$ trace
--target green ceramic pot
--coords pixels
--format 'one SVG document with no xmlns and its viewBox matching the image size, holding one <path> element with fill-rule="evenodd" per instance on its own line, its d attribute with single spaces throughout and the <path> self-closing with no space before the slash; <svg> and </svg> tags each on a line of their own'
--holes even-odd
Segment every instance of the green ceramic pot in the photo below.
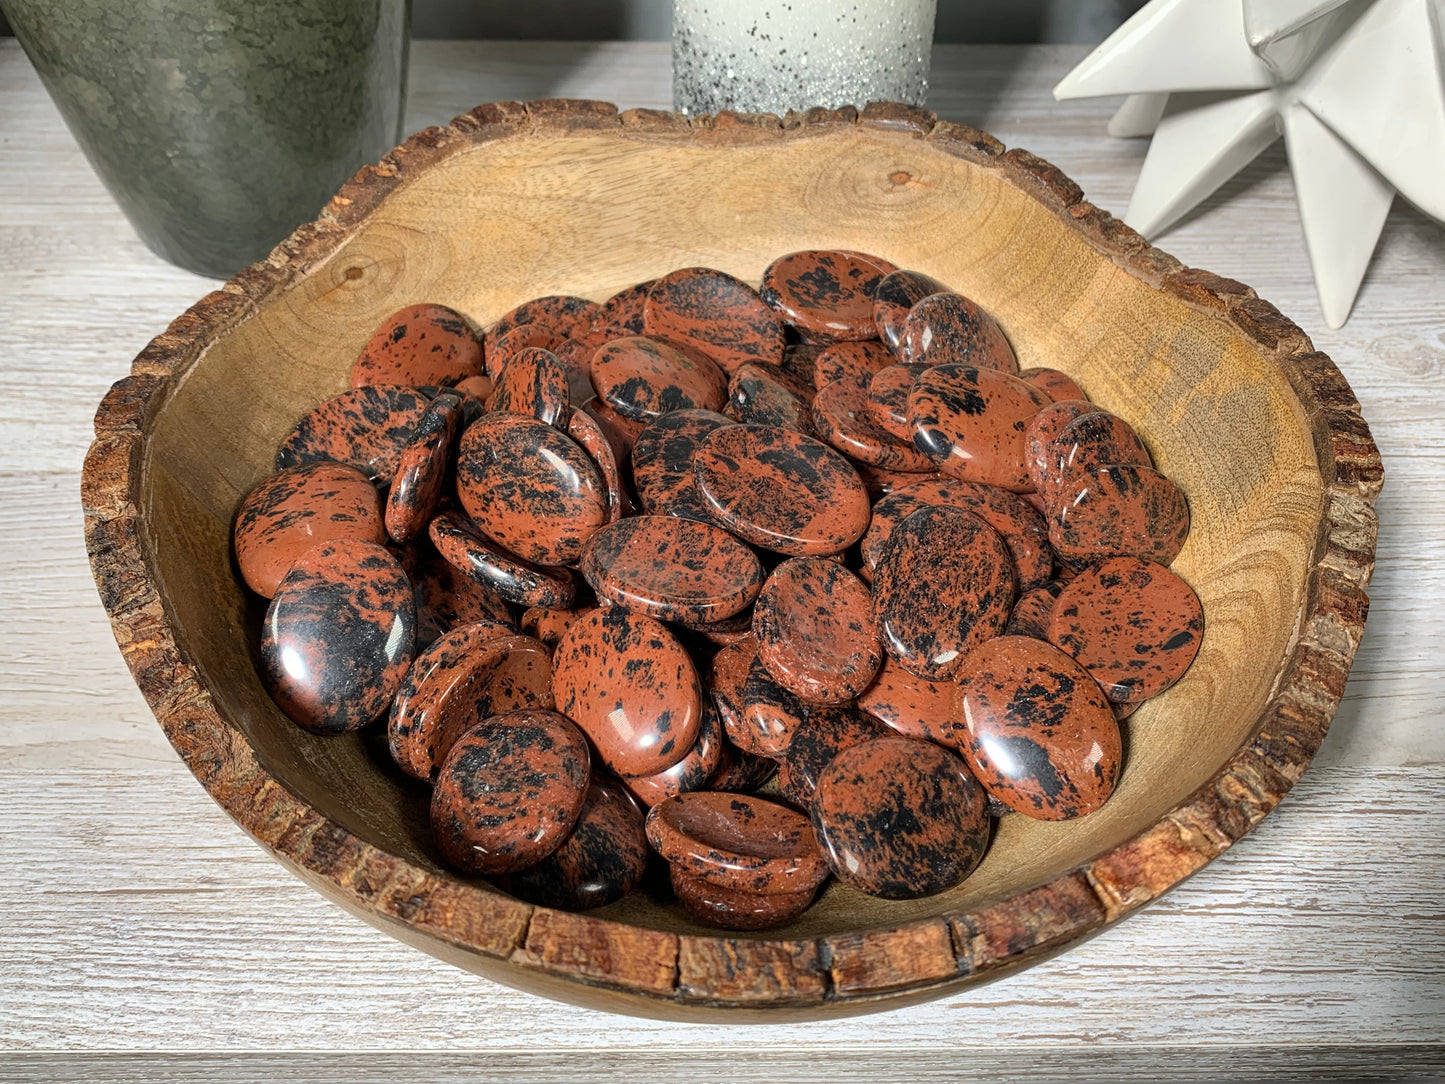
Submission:
<svg viewBox="0 0 1445 1084">
<path fill-rule="evenodd" d="M 298 224 L 314 218 L 332 194 L 359 166 L 385 155 L 400 139 L 409 41 L 409 0 L 36 0 L 0 0 L 0 7 L 84 152 L 145 243 L 164 258 L 201 274 L 224 277 L 263 257 Z"/>
</svg>

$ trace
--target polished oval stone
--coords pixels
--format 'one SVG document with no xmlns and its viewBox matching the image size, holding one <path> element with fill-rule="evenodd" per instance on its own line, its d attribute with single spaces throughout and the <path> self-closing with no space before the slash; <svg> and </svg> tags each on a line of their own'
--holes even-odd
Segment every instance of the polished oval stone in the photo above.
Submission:
<svg viewBox="0 0 1445 1084">
<path fill-rule="evenodd" d="M 583 339 L 595 349 L 613 339 L 641 335 L 644 331 L 644 308 L 647 294 L 655 280 L 647 280 L 622 289 L 607 299 L 593 315 L 588 329 Z"/>
<path fill-rule="evenodd" d="M 664 343 L 639 336 L 611 340 L 595 352 L 590 363 L 591 379 L 598 395 L 623 416 L 645 424 L 670 411 L 689 409 L 719 410 L 727 400 L 727 378 L 719 368 L 705 357 L 687 354 Z"/>
<path fill-rule="evenodd" d="M 868 386 L 867 402 L 872 418 L 877 425 L 899 440 L 911 443 L 912 433 L 907 410 L 908 396 L 918 377 L 927 366 L 919 364 L 896 364 L 887 367 L 874 374 Z"/>
<path fill-rule="evenodd" d="M 869 528 L 860 542 L 860 554 L 865 572 L 872 573 L 893 530 L 905 518 L 923 507 L 950 506 L 975 513 L 1000 534 L 1009 550 L 1021 590 L 1026 590 L 1048 580 L 1053 566 L 1053 553 L 1048 541 L 1048 527 L 1044 518 L 1018 495 L 999 488 L 947 477 L 934 477 L 915 481 L 884 496 L 875 503 Z"/>
<path fill-rule="evenodd" d="M 459 395 L 444 390 L 429 404 L 401 453 L 398 469 L 387 496 L 384 519 L 388 536 L 397 543 L 406 543 L 425 530 L 441 499 L 462 419 L 462 401 Z"/>
<path fill-rule="evenodd" d="M 778 771 L 778 786 L 784 796 L 803 809 L 807 809 L 811 803 L 818 778 L 837 755 L 849 747 L 889 735 L 889 730 L 880 721 L 853 705 L 839 704 L 812 709 L 805 720 L 795 733 L 786 755 L 780 761 Z"/>
<path fill-rule="evenodd" d="M 438 554 L 427 535 L 421 535 L 405 546 L 389 545 L 388 549 L 397 557 L 413 586 L 417 616 L 417 645 L 424 646 L 452 628 L 484 619 L 500 621 L 515 626 L 515 614 L 512 606 L 497 594 L 458 570 Z"/>
<path fill-rule="evenodd" d="M 915 304 L 905 320 L 899 352 L 905 362 L 929 365 L 957 364 L 995 370 L 1016 375 L 1019 369 L 1013 350 L 998 323 L 974 301 L 956 293 L 942 293 L 923 298 Z"/>
<path fill-rule="evenodd" d="M 767 425 L 789 429 L 811 436 L 815 434 L 811 416 L 811 390 L 797 386 L 793 378 L 778 367 L 750 362 L 740 366 L 733 374 L 729 383 L 727 405 L 723 408 L 726 415 L 740 423 Z"/>
<path fill-rule="evenodd" d="M 1043 393 L 1003 372 L 963 365 L 938 365 L 921 374 L 910 394 L 908 409 L 914 435 L 914 444 L 946 474 L 1019 492 L 1034 488 L 1024 462 L 1024 435 L 1030 421 L 1048 401 Z"/>
<path fill-rule="evenodd" d="M 530 709 L 501 714 L 479 724 L 457 739 L 440 768 L 431 804 L 431 825 L 445 860 L 456 869 L 473 874 L 501 874 L 532 866 L 558 849 L 579 820 L 589 788 L 590 757 L 586 739 L 575 725 L 553 711 Z"/>
<path fill-rule="evenodd" d="M 576 595 L 576 586 L 572 575 L 564 569 L 545 569 L 529 563 L 511 554 L 482 535 L 466 516 L 456 512 L 444 512 L 433 518 L 429 526 L 429 537 L 440 555 L 457 568 L 515 605 L 558 610 L 570 607 Z"/>
<path fill-rule="evenodd" d="M 1204 615 L 1197 595 L 1180 577 L 1162 565 L 1137 557 L 1116 557 L 1080 574 L 1062 590 L 1049 621 L 1048 639 L 1079 662 L 1091 674 L 1111 701 L 1123 703 L 1137 702 L 1167 690 L 1185 674 L 1198 650 L 1204 630 Z"/>
<path fill-rule="evenodd" d="M 646 824 L 648 840 L 659 854 L 681 872 L 734 891 L 761 894 L 792 893 L 816 889 L 828 872 L 807 816 L 775 802 L 734 793 L 701 791 L 671 797 L 650 809 Z"/>
<path fill-rule="evenodd" d="M 436 304 L 417 304 L 398 310 L 379 326 L 362 350 L 352 367 L 350 381 L 352 388 L 368 385 L 449 385 L 483 372 L 483 350 L 464 318 L 452 309 Z"/>
<path fill-rule="evenodd" d="M 1056 437 L 1074 420 L 1084 415 L 1098 412 L 1099 408 L 1086 400 L 1058 400 L 1040 410 L 1029 423 L 1025 431 L 1024 446 L 1025 466 L 1036 490 L 1042 496 L 1055 478 L 1055 469 L 1051 462 L 1049 447 Z"/>
<path fill-rule="evenodd" d="M 899 270 L 884 277 L 876 288 L 874 298 L 874 319 L 879 337 L 887 348 L 896 355 L 900 354 L 907 317 L 916 303 L 931 295 L 948 293 L 948 287 L 932 277 L 910 270 Z"/>
<path fill-rule="evenodd" d="M 946 506 L 921 509 L 904 519 L 892 533 L 874 573 L 873 604 L 883 644 L 889 655 L 911 672 L 934 681 L 952 677 L 966 654 L 1004 629 L 1015 599 L 1014 573 L 1008 551 L 999 535 L 974 513 Z"/>
<path fill-rule="evenodd" d="M 262 680 L 274 700 L 292 720 L 313 733 L 330 734 L 356 730 L 375 720 L 387 709 L 400 686 L 413 657 L 416 619 L 412 587 L 396 558 L 375 542 L 339 538 L 308 549 L 284 576 L 265 614 L 260 651 Z"/>
<path fill-rule="evenodd" d="M 529 323 L 513 327 L 502 333 L 488 333 L 485 342 L 485 355 L 486 375 L 497 385 L 509 363 L 525 349 L 556 350 L 567 337 L 548 324 L 540 323 Z"/>
<path fill-rule="evenodd" d="M 406 774 L 433 783 L 448 752 L 463 733 L 494 715 L 525 708 L 553 708 L 550 658 L 543 645 L 500 622 L 486 620 L 452 629 L 417 655 L 391 706 L 387 726 L 388 747 L 394 761 Z"/>
<path fill-rule="evenodd" d="M 884 264 L 857 253 L 834 250 L 807 250 L 787 254 L 773 261 L 764 271 L 759 292 L 764 301 L 779 311 L 785 321 L 803 332 L 832 340 L 866 340 L 877 336 L 873 316 L 874 294 L 880 281 L 888 272 Z"/>
<path fill-rule="evenodd" d="M 519 620 L 519 627 L 522 632 L 538 640 L 550 651 L 554 650 L 568 628 L 579 618 L 596 607 L 589 605 L 574 608 L 555 610 L 535 607 L 527 609 Z"/>
<path fill-rule="evenodd" d="M 915 899 L 937 894 L 962 882 L 977 865 L 988 845 L 990 830 L 983 791 L 962 760 L 937 744 L 899 737 L 884 737 L 847 748 L 838 754 L 818 778 L 811 808 L 812 823 L 831 870 L 844 882 L 866 894 L 886 899 Z"/>
<path fill-rule="evenodd" d="M 757 599 L 752 628 L 758 645 L 758 657 L 778 683 L 802 699 L 823 704 L 852 700 L 869 685 L 882 663 L 883 653 L 867 587 L 838 562 L 824 558 L 795 558 L 783 562 L 772 572 Z"/>
<path fill-rule="evenodd" d="M 867 494 L 857 474 L 840 454 L 815 439 L 782 428 L 737 424 L 710 432 L 692 456 L 697 488 L 712 519 L 754 545 L 794 556 L 825 555 L 840 552 L 861 536 L 867 526 L 869 510 Z"/>
<path fill-rule="evenodd" d="M 769 781 L 777 770 L 778 762 L 774 759 L 745 752 L 726 740 L 722 744 L 719 764 L 704 789 L 742 793 L 756 791 Z"/>
<path fill-rule="evenodd" d="M 764 894 L 734 891 L 684 873 L 675 865 L 668 870 L 675 895 L 690 915 L 699 922 L 722 929 L 739 930 L 757 930 L 774 928 L 793 920 L 812 904 L 817 889 L 790 893 Z"/>
<path fill-rule="evenodd" d="M 322 460 L 283 470 L 259 482 L 243 501 L 235 519 L 233 543 L 239 569 L 248 587 L 265 598 L 272 597 L 286 573 L 307 550 L 323 542 L 348 538 L 378 543 L 384 540 L 380 492 L 365 475 L 351 466 Z"/>
<path fill-rule="evenodd" d="M 1021 380 L 1043 391 L 1053 402 L 1068 401 L 1087 401 L 1087 396 L 1077 382 L 1070 376 L 1058 370 L 1046 367 L 1034 367 L 1018 371 L 1018 375 Z"/>
<path fill-rule="evenodd" d="M 777 682 L 755 652 L 749 664 L 742 688 L 742 710 L 736 728 L 728 730 L 728 736 L 741 750 L 761 756 L 779 757 L 785 754 L 798 728 L 806 718 L 808 709 L 796 696 Z"/>
<path fill-rule="evenodd" d="M 886 346 L 876 341 L 834 343 L 816 355 L 813 366 L 813 384 L 816 392 L 836 380 L 849 379 L 856 383 L 868 383 L 876 373 L 897 363 L 898 359 Z"/>
<path fill-rule="evenodd" d="M 1101 807 L 1112 793 L 1120 771 L 1122 752 L 1120 731 L 1108 703 L 1086 670 L 1052 644 L 1028 637 L 1004 636 L 993 639 L 972 653 L 957 677 L 955 719 L 959 720 L 956 741 L 978 780 L 995 797 L 1019 813 L 1041 820 L 1064 820 L 1083 816 Z"/>
<path fill-rule="evenodd" d="M 539 324 L 553 328 L 561 338 L 573 338 L 586 334 L 599 314 L 600 307 L 597 303 L 581 297 L 569 295 L 548 295 L 526 301 L 504 314 L 487 332 L 488 341 L 519 326 Z"/>
<path fill-rule="evenodd" d="M 401 454 L 431 398 L 419 390 L 398 386 L 360 386 L 328 399 L 303 417 L 279 446 L 274 463 L 276 471 L 315 461 L 333 461 L 351 465 L 376 483 L 388 484 L 397 472 Z"/>
<path fill-rule="evenodd" d="M 488 619 L 514 626 L 514 618 L 509 604 L 497 594 L 458 570 L 434 551 L 428 538 L 420 538 L 412 545 L 401 549 L 398 556 L 407 575 L 413 586 L 417 620 L 416 643 L 419 648 L 434 642 L 440 635 L 458 626 Z"/>
<path fill-rule="evenodd" d="M 716 362 L 729 375 L 745 362 L 759 361 L 777 364 L 782 360 L 784 345 L 783 325 L 779 317 L 750 286 L 728 274 L 708 268 L 688 268 L 672 272 L 653 282 L 644 306 L 644 335 L 671 343 L 695 347 Z"/>
<path fill-rule="evenodd" d="M 559 565 L 576 561 L 588 537 L 607 521 L 607 494 L 597 471 L 584 451 L 567 435 L 537 419 L 513 414 L 489 414 L 468 428 L 460 444 L 457 471 L 457 493 L 470 518 L 484 534 L 526 560 L 543 565 Z"/>
<path fill-rule="evenodd" d="M 705 690 L 716 708 L 725 733 L 730 741 L 745 750 L 747 734 L 743 733 L 744 688 L 749 670 L 756 658 L 756 642 L 749 632 L 732 644 L 724 646 L 713 655 L 704 670 Z"/>
<path fill-rule="evenodd" d="M 754 552 L 723 529 L 710 524 L 666 516 L 630 517 L 596 532 L 585 547 L 578 568 L 600 599 L 665 620 L 711 622 L 737 614 L 753 602 L 763 583 L 763 570 Z"/>
<path fill-rule="evenodd" d="M 895 436 L 879 425 L 873 414 L 869 400 L 869 386 L 843 378 L 828 385 L 816 393 L 813 402 L 813 424 L 819 436 L 834 448 L 863 463 L 888 469 L 921 473 L 935 471 L 935 464 L 911 443 Z"/>
<path fill-rule="evenodd" d="M 633 796 L 644 806 L 649 808 L 668 798 L 683 793 L 706 789 L 710 778 L 720 765 L 724 738 L 721 722 L 715 709 L 705 700 L 697 739 L 686 755 L 676 764 L 660 773 L 645 777 L 625 777 L 622 781 Z"/>
<path fill-rule="evenodd" d="M 932 681 L 911 673 L 890 657 L 886 657 L 873 682 L 857 699 L 857 706 L 903 736 L 951 744 L 952 738 L 953 683 L 949 681 Z"/>
<path fill-rule="evenodd" d="M 700 410 L 682 410 L 666 414 L 651 423 L 637 438 L 631 453 L 633 480 L 643 507 L 649 513 L 711 522 L 712 516 L 698 491 L 693 466 L 693 456 L 704 439 L 715 430 L 734 425 L 732 420 L 719 413 Z"/>
<path fill-rule="evenodd" d="M 1152 467 L 1152 460 L 1132 427 L 1122 419 L 1108 412 L 1096 410 L 1070 421 L 1049 444 L 1046 450 L 1046 487 L 1040 491 L 1052 512 L 1057 512 L 1061 495 L 1073 485 L 1074 481 L 1104 466 L 1126 464 Z"/>
<path fill-rule="evenodd" d="M 1076 564 L 1093 562 L 1105 557 L 1133 555 L 1168 565 L 1180 551 L 1188 534 L 1190 522 L 1188 503 L 1180 488 L 1164 475 L 1146 466 L 1118 464 L 1070 474 L 1070 478 L 1057 493 L 1057 514 L 1049 521 L 1050 541 L 1060 558 Z"/>
<path fill-rule="evenodd" d="M 554 685 L 557 707 L 583 729 L 608 767 L 621 776 L 650 776 L 666 770 L 683 758 L 697 741 L 702 715 L 702 689 L 690 657 L 668 628 L 652 618 L 608 605 L 579 618 L 564 634 L 554 653 Z"/>
<path fill-rule="evenodd" d="M 626 462 L 629 453 L 626 441 L 615 428 L 600 420 L 593 412 L 590 402 L 573 410 L 567 424 L 566 432 L 585 452 L 596 469 L 605 489 L 608 523 L 614 523 L 633 512 L 633 503 L 622 473 L 622 464 Z"/>
<path fill-rule="evenodd" d="M 533 417 L 545 423 L 565 430 L 571 411 L 571 394 L 568 372 L 556 355 L 546 348 L 527 347 L 518 351 L 509 361 L 496 381 L 493 393 L 486 405 L 489 411 L 509 412 Z"/>
<path fill-rule="evenodd" d="M 643 813 L 635 801 L 616 781 L 593 776 L 575 826 L 560 847 L 536 864 L 508 875 L 503 886 L 510 894 L 537 906 L 572 911 L 590 910 L 619 900 L 641 881 L 651 852 L 646 841 Z"/>
<path fill-rule="evenodd" d="M 1065 586 L 1062 580 L 1053 580 L 1021 594 L 1014 607 L 1005 630 L 1004 635 L 1030 636 L 1039 639 L 1047 639 L 1048 624 L 1057 598 Z"/>
</svg>

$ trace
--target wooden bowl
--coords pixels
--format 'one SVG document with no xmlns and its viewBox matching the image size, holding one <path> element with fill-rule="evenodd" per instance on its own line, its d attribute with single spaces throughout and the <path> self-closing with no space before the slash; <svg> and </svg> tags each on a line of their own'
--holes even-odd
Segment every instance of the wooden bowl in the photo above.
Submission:
<svg viewBox="0 0 1445 1084">
<path fill-rule="evenodd" d="M 1053 166 L 982 133 L 897 104 L 800 115 L 695 117 L 572 101 L 485 104 L 446 127 L 425 130 L 347 184 L 317 219 L 186 312 L 148 346 L 100 405 L 82 486 L 93 571 L 125 658 L 171 741 L 208 791 L 240 824 L 308 883 L 384 930 L 435 955 L 509 985 L 588 1005 L 653 1016 L 772 1020 L 854 1013 L 935 997 L 1031 963 L 1131 913 L 1227 849 L 1280 801 L 1317 749 L 1339 700 L 1365 621 L 1382 465 L 1348 384 L 1303 332 L 1245 285 L 1183 266 L 1091 203 Z M 791 927 L 752 937 L 698 927 L 674 904 L 644 892 L 587 915 L 535 908 L 443 868 L 428 833 L 425 789 L 400 781 L 375 736 L 313 737 L 274 707 L 252 666 L 258 616 L 232 569 L 229 528 L 241 497 L 270 470 L 275 446 L 303 411 L 346 386 L 350 364 L 375 325 L 404 303 L 440 301 L 483 326 L 523 299 L 558 291 L 596 298 L 678 267 L 709 264 L 754 281 L 775 255 L 814 245 L 867 250 L 950 283 L 998 316 L 1025 366 L 1050 365 L 1077 375 L 1092 397 L 1139 428 L 1158 466 L 1183 487 L 1193 510 L 1193 533 L 1174 566 L 1200 594 L 1207 618 L 1202 650 L 1185 679 L 1131 717 L 1122 785 L 1103 809 L 1075 823 L 1005 817 L 983 866 L 955 891 L 911 903 L 872 900 L 836 883 Z"/>
</svg>

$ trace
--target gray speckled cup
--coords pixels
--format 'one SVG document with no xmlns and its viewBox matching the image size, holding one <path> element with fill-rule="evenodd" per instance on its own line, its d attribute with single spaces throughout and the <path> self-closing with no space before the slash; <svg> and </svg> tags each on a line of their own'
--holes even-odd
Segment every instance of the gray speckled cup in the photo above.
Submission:
<svg viewBox="0 0 1445 1084">
<path fill-rule="evenodd" d="M 851 104 L 860 107 L 873 100 L 894 100 L 921 106 L 926 98 L 937 0 L 673 0 L 673 107 L 689 114 L 713 113 L 723 109 L 783 114 L 790 109 Z"/>
<path fill-rule="evenodd" d="M 126 0 L 0 0 L 5 15 L 85 154 L 146 244 L 165 259 L 202 274 L 223 277 L 264 256 L 298 224 L 315 217 L 325 202 L 358 167 L 388 152 L 400 138 L 409 37 L 410 0 Z"/>
</svg>

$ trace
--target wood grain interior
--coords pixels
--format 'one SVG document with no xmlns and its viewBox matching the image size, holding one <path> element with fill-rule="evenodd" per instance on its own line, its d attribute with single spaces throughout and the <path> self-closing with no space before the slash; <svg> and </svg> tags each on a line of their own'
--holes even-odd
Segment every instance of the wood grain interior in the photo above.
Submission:
<svg viewBox="0 0 1445 1084">
<path fill-rule="evenodd" d="M 601 299 L 620 287 L 687 265 L 714 266 L 755 282 L 772 257 L 798 248 L 833 246 L 866 250 L 932 275 L 975 298 L 999 318 L 1024 365 L 1051 365 L 1076 376 L 1094 400 L 1138 427 L 1157 463 L 1189 496 L 1194 525 L 1176 567 L 1204 601 L 1207 635 L 1186 680 L 1136 713 L 1126 725 L 1128 757 L 1120 788 L 1102 811 L 1071 824 L 1005 818 L 983 866 L 958 890 L 926 900 L 889 904 L 834 883 L 787 936 L 808 937 L 900 923 L 1001 901 L 1100 855 L 1149 827 L 1204 783 L 1248 737 L 1262 712 L 1294 634 L 1325 499 L 1309 423 L 1279 366 L 1232 328 L 1140 280 L 1093 247 L 1060 217 L 1002 177 L 903 133 L 850 128 L 753 146 L 702 145 L 595 133 L 534 134 L 487 143 L 442 160 L 401 187 L 329 258 L 203 352 L 153 420 L 144 499 L 161 587 L 180 644 L 225 716 L 245 735 L 265 769 L 302 800 L 370 844 L 427 870 L 441 869 L 424 827 L 425 793 L 388 768 L 379 743 L 366 737 L 319 739 L 296 728 L 271 704 L 251 665 L 258 616 L 239 588 L 229 552 L 229 524 L 242 495 L 269 471 L 275 446 L 301 413 L 344 387 L 352 359 L 377 323 L 403 304 L 433 300 L 459 309 L 480 328 L 526 298 L 559 291 Z M 674 906 L 639 894 L 594 915 L 664 931 L 703 932 Z"/>
</svg>

